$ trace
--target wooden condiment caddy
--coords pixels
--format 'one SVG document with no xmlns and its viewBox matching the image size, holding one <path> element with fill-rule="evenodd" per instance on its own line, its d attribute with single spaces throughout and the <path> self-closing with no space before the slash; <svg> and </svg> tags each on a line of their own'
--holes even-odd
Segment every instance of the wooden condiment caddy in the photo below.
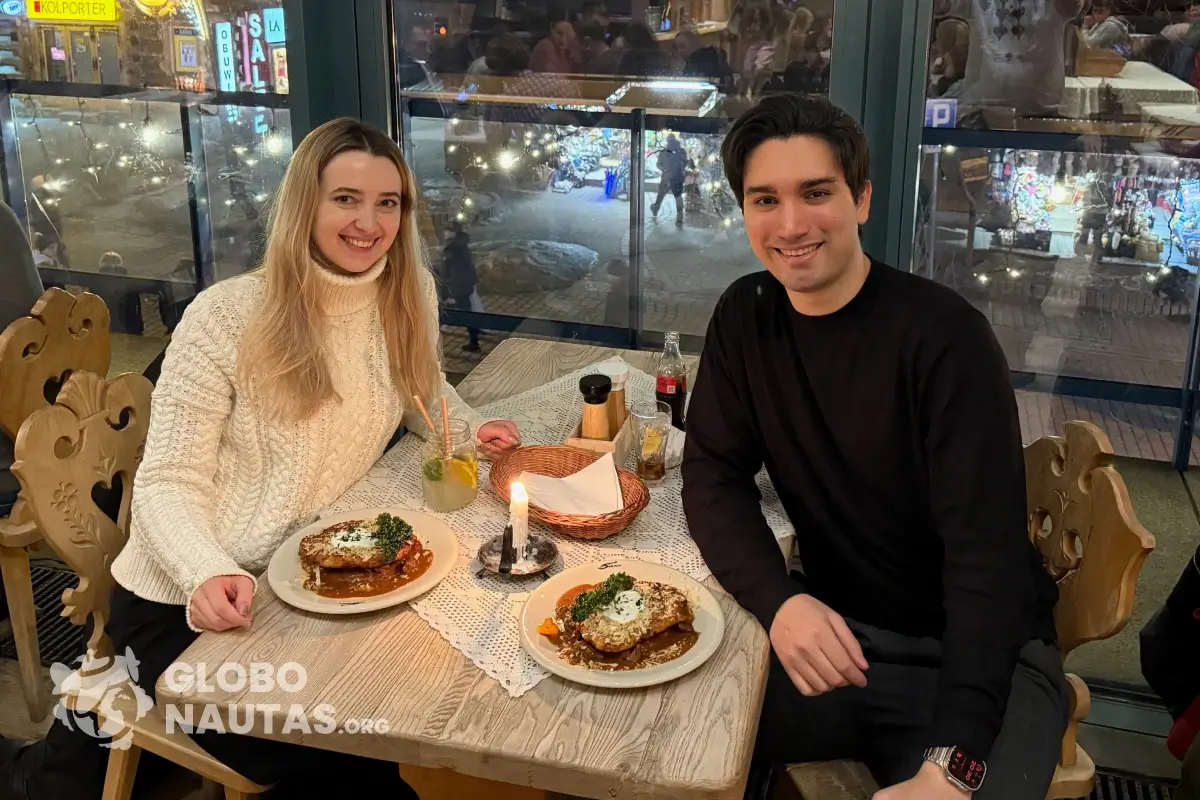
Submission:
<svg viewBox="0 0 1200 800">
<path fill-rule="evenodd" d="M 612 440 L 600 440 L 583 438 L 581 434 L 582 420 L 576 425 L 571 433 L 564 442 L 565 446 L 598 453 L 612 453 L 617 467 L 624 466 L 633 450 L 634 433 L 632 429 L 633 417 L 627 417 L 625 421 Z"/>
</svg>

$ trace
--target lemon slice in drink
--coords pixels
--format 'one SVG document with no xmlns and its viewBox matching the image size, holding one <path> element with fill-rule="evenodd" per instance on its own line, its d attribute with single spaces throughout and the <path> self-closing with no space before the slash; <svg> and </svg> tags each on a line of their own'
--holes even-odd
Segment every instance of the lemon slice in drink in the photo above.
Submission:
<svg viewBox="0 0 1200 800">
<path fill-rule="evenodd" d="M 660 432 L 653 429 L 646 431 L 642 444 L 641 453 L 643 459 L 649 459 L 656 455 L 662 444 L 662 436 Z"/>
<path fill-rule="evenodd" d="M 445 473 L 449 479 L 472 488 L 476 488 L 478 478 L 476 466 L 474 462 L 451 458 L 445 462 L 446 466 Z"/>
</svg>

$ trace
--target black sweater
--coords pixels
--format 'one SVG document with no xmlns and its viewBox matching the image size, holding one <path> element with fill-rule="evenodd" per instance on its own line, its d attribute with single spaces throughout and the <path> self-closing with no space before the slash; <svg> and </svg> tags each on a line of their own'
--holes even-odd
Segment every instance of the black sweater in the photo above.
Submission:
<svg viewBox="0 0 1200 800">
<path fill-rule="evenodd" d="M 1006 360 L 985 318 L 954 290 L 874 261 L 865 285 L 852 301 L 834 314 L 810 318 L 794 310 L 783 287 L 766 271 L 736 280 L 718 302 L 710 324 L 690 408 L 683 466 L 683 503 L 691 533 L 717 580 L 768 629 L 780 605 L 793 595 L 806 591 L 845 617 L 911 637 L 935 637 L 943 642 L 943 666 L 930 746 L 957 746 L 985 760 L 1001 727 L 1019 650 L 1031 639 L 1054 640 L 1053 606 L 1058 593 L 1027 537 L 1025 478 L 1018 414 Z M 764 463 L 795 530 L 805 581 L 802 585 L 781 569 L 779 548 L 760 511 L 755 476 Z"/>
</svg>

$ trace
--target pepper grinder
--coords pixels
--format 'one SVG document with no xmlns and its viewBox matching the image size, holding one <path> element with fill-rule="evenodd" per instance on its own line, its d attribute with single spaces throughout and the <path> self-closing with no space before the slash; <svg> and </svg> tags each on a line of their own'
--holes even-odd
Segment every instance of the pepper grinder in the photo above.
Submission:
<svg viewBox="0 0 1200 800">
<path fill-rule="evenodd" d="M 581 436 L 586 439 L 610 441 L 609 423 L 607 401 L 612 388 L 612 380 L 604 375 L 595 374 L 581 377 L 578 390 L 584 395 L 581 429 Z"/>
</svg>

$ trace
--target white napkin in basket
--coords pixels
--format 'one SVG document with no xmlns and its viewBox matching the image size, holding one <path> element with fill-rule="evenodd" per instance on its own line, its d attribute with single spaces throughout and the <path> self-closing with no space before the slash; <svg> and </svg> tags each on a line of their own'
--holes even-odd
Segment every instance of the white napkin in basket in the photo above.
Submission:
<svg viewBox="0 0 1200 800">
<path fill-rule="evenodd" d="M 553 512 L 595 516 L 618 511 L 624 506 L 619 482 L 612 453 L 607 454 L 578 472 L 561 479 L 522 471 L 518 479 L 525 485 L 531 504 Z"/>
</svg>

